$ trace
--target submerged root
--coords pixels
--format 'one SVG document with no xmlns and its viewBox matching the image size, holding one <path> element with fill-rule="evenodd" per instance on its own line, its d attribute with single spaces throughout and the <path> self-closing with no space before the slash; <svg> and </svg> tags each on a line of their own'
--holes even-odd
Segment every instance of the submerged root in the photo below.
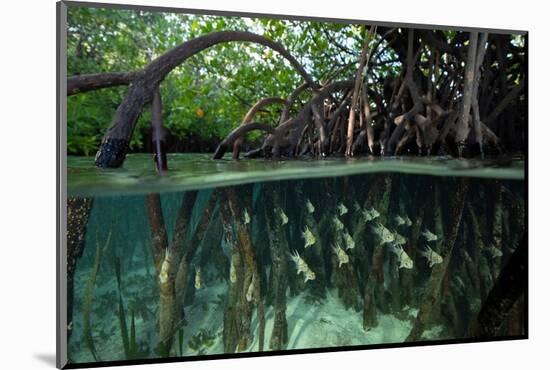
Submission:
<svg viewBox="0 0 550 370">
<path fill-rule="evenodd" d="M 275 185 L 267 184 L 264 187 L 264 194 L 266 194 L 266 202 L 264 206 L 264 216 L 267 222 L 267 233 L 272 266 L 271 275 L 271 283 L 270 287 L 273 295 L 273 299 L 274 319 L 272 333 L 269 345 L 271 350 L 279 350 L 284 349 L 288 341 L 288 333 L 286 315 L 286 296 L 288 276 L 287 261 L 289 253 L 286 235 L 282 228 L 282 224 L 276 219 L 267 214 L 267 209 L 274 209 L 280 206 L 280 202 L 278 192 L 281 188 Z"/>
<path fill-rule="evenodd" d="M 93 204 L 95 198 L 68 197 L 67 202 L 67 336 L 70 337 L 72 330 L 74 290 L 74 276 L 77 262 L 84 252 L 88 221 Z"/>
<path fill-rule="evenodd" d="M 448 266 L 450 261 L 460 225 L 462 220 L 462 216 L 468 188 L 468 182 L 464 179 L 458 179 L 449 210 L 449 222 L 441 248 L 441 255 L 445 256 L 442 263 L 435 265 L 432 270 L 430 278 L 421 302 L 420 308 L 413 327 L 406 340 L 407 342 L 420 340 L 423 333 L 432 319 L 432 312 L 438 308 L 441 302 L 441 296 L 442 282 L 447 273 Z"/>
<path fill-rule="evenodd" d="M 377 243 L 374 249 L 370 265 L 370 269 L 367 276 L 367 282 L 364 289 L 363 297 L 363 327 L 366 331 L 378 324 L 376 314 L 378 308 L 384 310 L 385 306 L 385 298 L 383 290 L 383 266 L 384 250 L 382 244 Z M 376 206 L 380 213 L 381 222 L 386 222 L 385 215 L 388 209 L 392 185 L 392 177 L 388 175 L 379 177 L 379 186 L 372 186 L 367 197 L 367 204 Z"/>
<path fill-rule="evenodd" d="M 97 352 L 92 335 L 91 328 L 91 315 L 93 300 L 93 294 L 97 276 L 102 259 L 102 258 L 110 243 L 111 235 L 110 231 L 102 248 L 99 244 L 99 238 L 97 237 L 96 253 L 94 263 L 91 269 L 84 294 L 83 311 L 83 320 L 84 326 L 83 331 L 84 341 L 86 344 L 95 361 L 101 361 Z"/>
</svg>

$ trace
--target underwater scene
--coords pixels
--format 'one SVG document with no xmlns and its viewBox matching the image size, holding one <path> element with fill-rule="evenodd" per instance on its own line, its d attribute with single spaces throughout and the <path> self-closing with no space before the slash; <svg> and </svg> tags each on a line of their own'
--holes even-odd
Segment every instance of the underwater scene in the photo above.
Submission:
<svg viewBox="0 0 550 370">
<path fill-rule="evenodd" d="M 69 362 L 75 364 L 112 361 L 282 350 L 311 349 L 434 341 L 524 337 L 526 333 L 525 282 L 516 268 L 526 269 L 526 199 L 523 161 L 462 160 L 445 157 L 365 159 L 333 159 L 321 161 L 211 160 L 207 154 L 169 154 L 171 171 L 161 178 L 152 170 L 150 155 L 128 155 L 123 171 L 94 170 L 91 158 L 68 157 L 68 319 L 67 325 Z"/>
</svg>

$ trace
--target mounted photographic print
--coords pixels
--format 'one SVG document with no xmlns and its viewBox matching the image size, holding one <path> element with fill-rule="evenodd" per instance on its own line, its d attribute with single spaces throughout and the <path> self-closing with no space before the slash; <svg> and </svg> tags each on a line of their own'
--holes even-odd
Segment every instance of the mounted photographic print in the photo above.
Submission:
<svg viewBox="0 0 550 370">
<path fill-rule="evenodd" d="M 443 26 L 400 24 L 369 20 L 322 19 L 272 14 L 251 14 L 74 2 L 58 2 L 58 117 L 59 147 L 58 222 L 58 367 L 68 368 L 331 351 L 527 338 L 527 72 L 528 32 Z"/>
</svg>

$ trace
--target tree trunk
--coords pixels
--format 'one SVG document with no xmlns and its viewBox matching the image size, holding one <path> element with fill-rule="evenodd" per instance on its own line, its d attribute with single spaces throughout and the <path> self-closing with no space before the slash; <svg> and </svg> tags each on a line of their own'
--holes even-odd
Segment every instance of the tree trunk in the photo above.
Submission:
<svg viewBox="0 0 550 370">
<path fill-rule="evenodd" d="M 152 250 L 154 258 L 155 267 L 158 275 L 160 272 L 160 266 L 164 257 L 168 244 L 167 236 L 161 204 L 160 194 L 156 193 L 152 193 L 145 196 L 147 213 L 152 239 Z"/>
<path fill-rule="evenodd" d="M 173 248 L 169 248 L 162 209 L 160 196 L 157 192 L 146 196 L 146 203 L 153 243 L 153 253 L 155 257 L 155 265 L 157 269 L 158 283 L 160 296 L 159 305 L 159 347 L 164 353 L 168 354 L 172 345 L 173 331 L 175 320 L 176 303 L 175 298 L 175 291 L 173 271 Z"/>
<path fill-rule="evenodd" d="M 470 34 L 468 49 L 468 53 L 464 77 L 464 84 L 462 106 L 460 116 L 456 128 L 456 142 L 459 149 L 459 156 L 462 156 L 466 144 L 466 140 L 470 131 L 469 126 L 469 120 L 473 94 L 475 70 L 476 64 L 477 43 L 478 39 L 478 32 L 471 31 Z"/>
<path fill-rule="evenodd" d="M 162 120 L 162 104 L 160 90 L 157 86 L 154 93 L 152 104 L 152 113 L 153 145 L 153 158 L 157 173 L 160 174 L 168 170 L 165 146 L 165 138 Z"/>
<path fill-rule="evenodd" d="M 238 346 L 241 337 L 245 335 L 249 335 L 247 330 L 243 332 L 242 321 L 247 322 L 251 313 L 249 306 L 243 298 L 244 272 L 244 265 L 241 251 L 232 226 L 230 212 L 226 203 L 222 202 L 220 209 L 222 224 L 225 238 L 230 247 L 230 280 L 224 314 L 223 334 L 224 350 L 225 353 L 234 353 Z"/>
<path fill-rule="evenodd" d="M 201 215 L 193 235 L 189 243 L 183 246 L 182 255 L 175 274 L 175 289 L 177 300 L 177 306 L 178 312 L 182 312 L 186 296 L 186 289 L 189 273 L 191 266 L 191 262 L 195 255 L 198 248 L 205 237 L 205 235 L 212 218 L 212 213 L 216 203 L 216 190 L 211 195 Z M 189 217 L 186 223 L 190 222 L 191 211 L 186 211 Z"/>
<path fill-rule="evenodd" d="M 491 338 L 496 335 L 518 299 L 527 292 L 527 282 L 528 278 L 527 267 L 528 260 L 527 255 L 527 244 L 525 236 L 522 241 L 510 258 L 507 264 L 503 269 L 483 305 L 477 319 L 472 325 L 470 331 L 470 336 L 478 338 Z"/>
<path fill-rule="evenodd" d="M 371 26 L 365 38 L 361 55 L 358 68 L 356 73 L 355 82 L 352 98 L 352 102 L 350 108 L 347 130 L 346 149 L 346 156 L 350 157 L 352 154 L 353 137 L 354 133 L 356 108 L 358 104 L 363 76 L 363 71 L 364 67 L 368 60 L 368 56 L 369 44 L 371 37 L 374 31 L 375 26 Z"/>
<path fill-rule="evenodd" d="M 384 246 L 377 240 L 372 242 L 374 249 L 364 291 L 363 326 L 366 331 L 377 325 L 377 307 L 384 309 L 386 305 L 383 289 L 383 268 Z M 374 206 L 380 214 L 380 222 L 385 223 L 386 219 L 385 216 L 388 211 L 393 178 L 389 175 L 382 175 L 377 179 L 377 184 L 373 184 L 367 196 L 366 206 Z"/>
<path fill-rule="evenodd" d="M 259 341 L 259 351 L 263 351 L 264 344 L 265 322 L 265 315 L 262 297 L 260 289 L 261 285 L 261 276 L 258 272 L 258 268 L 256 258 L 256 253 L 252 245 L 250 234 L 250 229 L 248 225 L 240 221 L 244 219 L 243 214 L 244 208 L 237 193 L 235 188 L 227 188 L 226 192 L 228 203 L 233 219 L 240 220 L 236 222 L 236 232 L 245 264 L 250 277 L 245 279 L 245 283 L 244 287 L 245 291 L 249 289 L 250 284 L 253 284 L 253 299 L 256 306 L 259 325 L 258 331 Z M 243 351 L 248 347 L 250 338 L 245 335 L 242 336 L 238 346 L 238 351 Z"/>
<path fill-rule="evenodd" d="M 482 158 L 484 155 L 482 140 L 482 131 L 479 107 L 478 97 L 479 83 L 481 75 L 481 69 L 486 51 L 486 46 L 488 35 L 487 33 L 481 33 L 479 39 L 479 43 L 476 58 L 474 77 L 474 81 L 472 91 L 472 107 L 473 125 L 475 140 L 479 147 Z"/>
<path fill-rule="evenodd" d="M 449 212 L 449 221 L 441 250 L 441 255 L 444 256 L 443 262 L 434 266 L 423 297 L 418 314 L 413 327 L 406 340 L 408 342 L 420 340 L 424 331 L 431 322 L 431 317 L 433 310 L 439 309 L 441 298 L 441 290 L 443 279 L 447 273 L 447 269 L 451 258 L 456 238 L 461 222 L 464 205 L 468 188 L 468 184 L 466 179 L 459 179 L 450 205 Z"/>
<path fill-rule="evenodd" d="M 67 292 L 67 337 L 69 338 L 72 332 L 73 325 L 71 325 L 73 318 L 74 279 L 74 275 L 77 261 L 82 255 L 84 250 L 88 223 L 94 198 L 68 197 L 67 202 Z"/>
<path fill-rule="evenodd" d="M 223 31 L 208 34 L 183 43 L 162 55 L 153 61 L 139 73 L 130 85 L 127 95 L 119 106 L 97 152 L 95 162 L 96 166 L 103 168 L 118 168 L 123 164 L 131 137 L 138 119 L 145 104 L 152 100 L 154 91 L 166 76 L 172 70 L 189 58 L 205 49 L 223 42 L 240 41 L 254 42 L 268 47 L 278 52 L 290 62 L 304 78 L 312 88 L 318 87 L 310 76 L 293 56 L 280 44 L 262 36 L 247 32 L 235 31 Z"/>
<path fill-rule="evenodd" d="M 270 340 L 270 349 L 275 350 L 280 350 L 285 348 L 288 341 L 288 332 L 286 316 L 286 297 L 288 273 L 288 257 L 289 253 L 286 235 L 278 218 L 274 217 L 270 214 L 267 214 L 267 209 L 275 209 L 280 206 L 279 195 L 280 187 L 272 184 L 266 184 L 263 189 L 267 195 L 269 200 L 264 208 L 264 215 L 267 222 L 267 230 L 272 264 L 271 271 L 271 283 L 270 287 L 273 292 L 273 301 L 274 321 L 271 339 Z"/>
</svg>

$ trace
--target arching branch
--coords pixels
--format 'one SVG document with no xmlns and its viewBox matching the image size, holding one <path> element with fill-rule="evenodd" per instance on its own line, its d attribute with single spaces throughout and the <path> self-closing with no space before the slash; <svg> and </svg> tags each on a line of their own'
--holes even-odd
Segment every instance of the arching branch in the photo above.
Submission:
<svg viewBox="0 0 550 370">
<path fill-rule="evenodd" d="M 279 132 L 288 132 L 293 129 L 297 129 L 297 135 L 293 136 L 290 134 L 286 141 L 291 145 L 295 145 L 299 140 L 301 130 L 304 124 L 310 122 L 313 114 L 314 116 L 313 107 L 318 106 L 332 93 L 336 91 L 340 91 L 353 88 L 354 84 L 354 80 L 344 80 L 330 83 L 315 92 L 314 96 L 309 102 L 305 104 L 296 116 L 287 120 L 279 125 L 276 130 Z M 320 137 L 325 138 L 320 140 L 321 148 L 321 152 L 327 149 L 326 132 L 325 134 L 326 126 L 323 117 L 321 117 L 320 112 L 316 112 L 319 113 L 317 119 L 313 118 Z M 274 147 L 273 143 L 276 138 L 272 137 L 272 135 L 269 135 L 264 142 L 263 147 Z"/>
<path fill-rule="evenodd" d="M 95 90 L 103 88 L 126 85 L 128 85 L 138 76 L 138 72 L 116 72 L 112 73 L 105 73 L 89 74 L 72 76 L 67 79 L 67 96 L 75 95 L 76 94 Z"/>
<path fill-rule="evenodd" d="M 285 122 L 288 118 L 290 114 L 290 111 L 294 102 L 301 93 L 308 87 L 308 83 L 303 83 L 292 92 L 287 101 L 281 114 L 280 120 L 280 124 L 281 123 Z"/>
<path fill-rule="evenodd" d="M 283 99 L 279 97 L 268 97 L 260 100 L 248 111 L 243 120 L 242 125 L 250 123 L 259 111 L 266 106 L 273 104 L 287 104 L 287 100 Z M 240 136 L 242 137 L 237 138 L 233 144 L 233 159 L 239 159 L 240 147 L 244 140 L 244 136 Z"/>
<path fill-rule="evenodd" d="M 248 132 L 254 130 L 262 130 L 267 132 L 277 137 L 278 133 L 275 128 L 265 124 L 259 123 L 248 123 L 240 126 L 234 130 L 219 144 L 214 154 L 213 159 L 221 159 L 225 153 L 228 147 L 229 147 L 240 137 L 244 135 Z"/>
<path fill-rule="evenodd" d="M 137 121 L 145 104 L 151 101 L 154 90 L 167 74 L 186 60 L 201 51 L 220 43 L 238 41 L 258 43 L 274 50 L 286 58 L 312 88 L 317 89 L 317 85 L 297 60 L 280 44 L 264 37 L 253 33 L 237 31 L 223 31 L 208 34 L 188 41 L 170 50 L 153 61 L 132 81 L 128 93 L 118 108 L 97 152 L 95 162 L 96 166 L 104 168 L 116 168 L 121 166 L 125 158 L 129 142 Z"/>
</svg>

